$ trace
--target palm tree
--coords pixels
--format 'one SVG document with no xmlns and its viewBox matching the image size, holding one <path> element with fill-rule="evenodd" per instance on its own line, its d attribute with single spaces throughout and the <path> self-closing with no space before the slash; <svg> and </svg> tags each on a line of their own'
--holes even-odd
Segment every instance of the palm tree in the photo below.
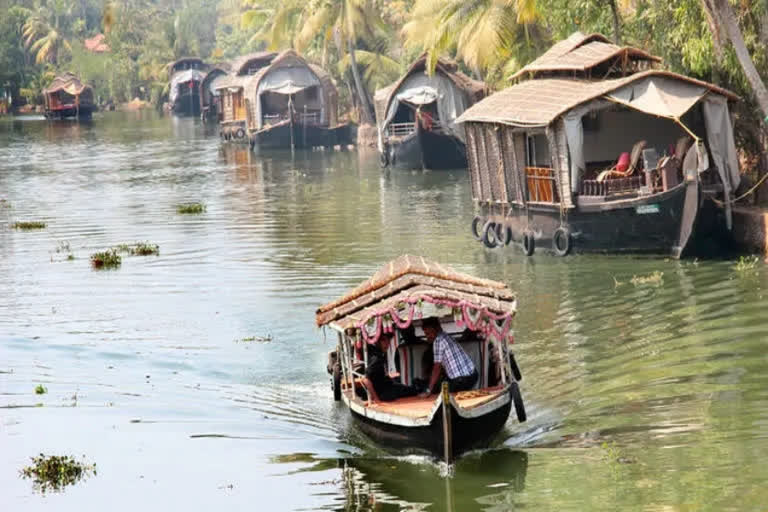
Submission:
<svg viewBox="0 0 768 512">
<path fill-rule="evenodd" d="M 528 30 L 539 17 L 536 0 L 416 0 L 412 19 L 404 27 L 402 31 L 405 37 L 407 47 L 423 49 L 428 52 L 428 65 L 430 70 L 434 70 L 438 56 L 455 47 L 458 57 L 477 73 L 499 68 L 512 55 L 516 55 L 519 49 L 511 51 L 519 43 L 521 33 L 524 39 L 528 37 Z"/>
<path fill-rule="evenodd" d="M 37 9 L 28 19 L 24 25 L 22 35 L 25 46 L 35 54 L 35 61 L 39 64 L 47 61 L 55 64 L 59 62 L 62 50 L 71 51 L 71 46 L 66 36 L 66 32 L 73 5 L 66 0 L 51 0 Z"/>
</svg>

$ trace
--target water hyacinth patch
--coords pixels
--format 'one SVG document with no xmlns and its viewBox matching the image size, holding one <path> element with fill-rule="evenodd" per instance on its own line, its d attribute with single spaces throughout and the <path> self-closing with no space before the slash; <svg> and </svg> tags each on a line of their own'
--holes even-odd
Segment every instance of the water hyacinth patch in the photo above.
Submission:
<svg viewBox="0 0 768 512">
<path fill-rule="evenodd" d="M 150 255 L 159 255 L 159 245 L 146 242 L 137 242 L 133 244 L 119 244 L 112 249 L 118 252 L 133 255 L 139 255 L 143 256 Z"/>
<path fill-rule="evenodd" d="M 113 249 L 94 253 L 90 256 L 91 265 L 95 268 L 103 269 L 116 268 L 122 264 L 122 259 L 119 253 Z"/>
<path fill-rule="evenodd" d="M 206 211 L 206 206 L 202 203 L 196 202 L 191 203 L 185 203 L 177 205 L 176 209 L 178 214 L 200 214 Z"/>
<path fill-rule="evenodd" d="M 37 457 L 31 457 L 33 464 L 24 468 L 20 472 L 23 478 L 32 478 L 35 489 L 43 493 L 50 491 L 61 491 L 65 487 L 73 484 L 83 478 L 92 474 L 96 476 L 96 464 L 89 465 L 78 461 L 73 456 L 46 456 L 42 453 Z"/>
<path fill-rule="evenodd" d="M 20 230 L 30 230 L 43 229 L 46 227 L 46 223 L 41 221 L 18 221 L 13 224 L 13 228 Z"/>
</svg>

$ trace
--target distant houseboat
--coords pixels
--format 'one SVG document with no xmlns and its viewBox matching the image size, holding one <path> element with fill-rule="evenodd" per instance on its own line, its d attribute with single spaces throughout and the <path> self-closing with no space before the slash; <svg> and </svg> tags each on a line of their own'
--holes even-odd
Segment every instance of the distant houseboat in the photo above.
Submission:
<svg viewBox="0 0 768 512">
<path fill-rule="evenodd" d="M 63 119 L 67 118 L 90 119 L 95 108 L 93 89 L 88 85 L 82 83 L 73 73 L 66 73 L 56 77 L 48 88 L 43 90 L 45 117 L 49 119 Z"/>
<path fill-rule="evenodd" d="M 426 75 L 427 56 L 423 55 L 413 63 L 405 75 L 393 84 L 375 92 L 375 102 L 378 131 L 378 147 L 383 164 L 399 168 L 435 169 L 462 168 L 467 166 L 465 144 L 466 140 L 463 127 L 454 122 L 467 108 L 487 95 L 487 86 L 482 82 L 473 80 L 457 70 L 456 63 L 439 58 L 433 76 Z"/>
<path fill-rule="evenodd" d="M 171 110 L 174 114 L 185 116 L 199 116 L 201 111 L 201 84 L 206 76 L 206 66 L 200 58 L 192 57 L 186 57 L 169 64 L 170 85 L 169 94 L 169 102 Z"/>
<path fill-rule="evenodd" d="M 245 86 L 248 134 L 251 145 L 263 148 L 320 147 L 346 143 L 350 141 L 349 126 L 338 122 L 338 99 L 337 91 L 328 73 L 318 66 L 308 62 L 294 51 L 290 50 L 281 53 L 266 67 L 259 70 Z"/>
<path fill-rule="evenodd" d="M 201 119 L 206 122 L 218 122 L 220 114 L 220 104 L 218 87 L 228 74 L 228 66 L 223 66 L 219 65 L 210 69 L 203 79 L 200 86 L 201 90 L 200 98 L 201 110 Z"/>
<path fill-rule="evenodd" d="M 724 203 L 723 227 L 730 228 L 732 195 L 740 180 L 728 103 L 738 96 L 717 86 L 658 69 L 660 59 L 636 48 L 615 46 L 605 36 L 576 33 L 556 45 L 512 77 L 518 83 L 483 100 L 466 111 L 458 120 L 466 127 L 472 196 L 482 211 L 473 221 L 472 230 L 489 248 L 519 241 L 527 255 L 542 247 L 561 255 L 576 251 L 667 253 L 679 258 L 692 244 L 702 219 L 702 198 L 714 198 Z"/>
<path fill-rule="evenodd" d="M 276 52 L 259 52 L 240 57 L 233 62 L 230 74 L 216 80 L 215 90 L 218 95 L 218 104 L 220 109 L 219 120 L 219 133 L 223 140 L 248 143 L 249 139 L 247 135 L 248 125 L 246 114 L 246 102 L 244 90 L 245 86 L 259 70 L 269 65 L 276 56 Z"/>
</svg>

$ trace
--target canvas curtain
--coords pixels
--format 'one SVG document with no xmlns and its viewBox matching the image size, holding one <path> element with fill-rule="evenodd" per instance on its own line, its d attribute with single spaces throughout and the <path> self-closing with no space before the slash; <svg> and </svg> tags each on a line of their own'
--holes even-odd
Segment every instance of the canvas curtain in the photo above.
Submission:
<svg viewBox="0 0 768 512">
<path fill-rule="evenodd" d="M 291 95 L 301 91 L 309 87 L 316 86 L 321 90 L 322 86 L 317 76 L 308 68 L 303 66 L 280 67 L 269 71 L 260 79 L 257 92 L 255 105 L 258 128 L 263 128 L 263 118 L 261 110 L 261 103 L 260 98 L 263 93 L 270 92 L 281 94 Z M 321 104 L 321 123 L 327 123 L 327 109 L 325 103 L 325 94 L 319 89 L 318 94 Z"/>
<path fill-rule="evenodd" d="M 205 76 L 201 71 L 192 69 L 175 74 L 172 78 L 169 96 L 169 103 L 174 104 L 179 94 L 179 85 L 191 81 L 195 81 L 202 82 Z"/>
</svg>

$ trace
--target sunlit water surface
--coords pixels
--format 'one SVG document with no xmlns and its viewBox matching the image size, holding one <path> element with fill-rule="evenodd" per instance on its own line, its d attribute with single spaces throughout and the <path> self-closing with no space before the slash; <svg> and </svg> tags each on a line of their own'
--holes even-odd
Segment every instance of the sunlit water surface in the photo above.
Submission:
<svg viewBox="0 0 768 512">
<path fill-rule="evenodd" d="M 32 119 L 0 120 L 0 218 L 0 508 L 4 510 L 646 510 L 765 510 L 768 505 L 768 320 L 765 315 L 767 274 L 763 267 L 737 272 L 732 261 L 674 261 L 658 258 L 579 256 L 560 259 L 541 253 L 527 260 L 518 249 L 487 251 L 468 234 L 473 212 L 466 172 L 381 172 L 375 155 L 346 152 L 250 153 L 246 148 L 221 146 L 213 128 L 192 120 L 104 114 L 89 124 L 53 123 Z M 529 421 L 522 425 L 511 419 L 493 448 L 461 458 L 449 480 L 431 459 L 381 451 L 358 432 L 344 408 L 333 402 L 324 361 L 333 343 L 314 327 L 314 311 L 401 253 L 421 254 L 479 276 L 503 280 L 520 294 L 517 348 Z M 81 456 L 97 465 L 97 475 L 58 493 L 42 495 L 18 471 L 39 453 Z M 160 245 L 160 256 L 125 256 L 119 270 L 92 271 L 88 255 L 116 244 L 147 241 Z M 176 204 L 202 200 L 208 208 L 202 215 L 179 215 Z M 45 230 L 23 232 L 10 227 L 17 220 L 44 220 Z M 661 283 L 639 284 L 631 279 L 663 271 Z M 241 341 L 253 337 L 272 337 L 270 342 Z M 47 395 L 34 394 L 38 383 L 48 388 Z"/>
</svg>

